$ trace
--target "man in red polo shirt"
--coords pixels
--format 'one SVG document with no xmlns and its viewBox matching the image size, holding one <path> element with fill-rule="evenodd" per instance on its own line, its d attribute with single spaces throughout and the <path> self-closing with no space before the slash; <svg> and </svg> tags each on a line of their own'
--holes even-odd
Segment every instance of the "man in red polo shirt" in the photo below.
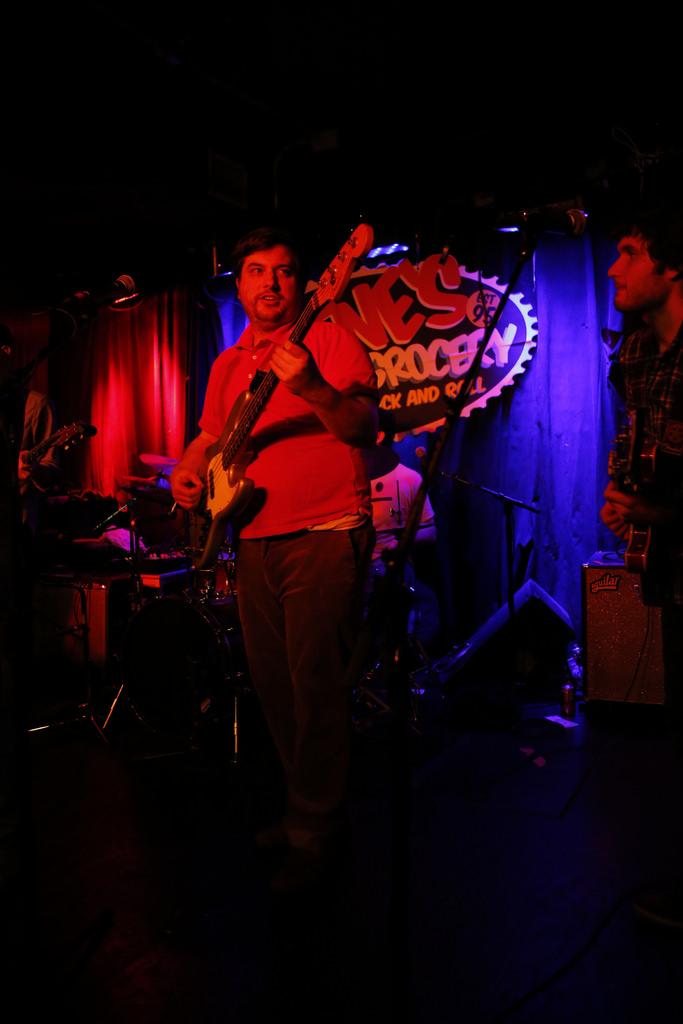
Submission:
<svg viewBox="0 0 683 1024">
<path fill-rule="evenodd" d="M 303 303 L 303 278 L 298 256 L 287 235 L 263 228 L 241 239 L 232 255 L 238 293 L 250 323 L 236 345 L 222 353 L 212 367 L 198 436 L 189 446 L 170 477 L 175 499 L 185 509 L 197 508 L 205 483 L 207 447 L 219 438 L 236 398 L 250 387 L 256 372 L 272 369 L 280 380 L 252 431 L 254 457 L 245 470 L 255 488 L 236 524 L 239 610 L 251 678 L 282 761 L 287 783 L 287 807 L 284 820 L 256 835 L 257 846 L 290 845 L 289 858 L 270 884 L 275 890 L 294 888 L 321 879 L 344 825 L 346 784 L 350 744 L 349 689 L 346 671 L 361 620 L 364 584 L 374 541 L 369 479 L 360 450 L 374 446 L 377 432 L 377 397 L 374 371 L 364 347 L 351 332 L 328 323 L 313 323 L 302 345 L 289 340 Z"/>
</svg>

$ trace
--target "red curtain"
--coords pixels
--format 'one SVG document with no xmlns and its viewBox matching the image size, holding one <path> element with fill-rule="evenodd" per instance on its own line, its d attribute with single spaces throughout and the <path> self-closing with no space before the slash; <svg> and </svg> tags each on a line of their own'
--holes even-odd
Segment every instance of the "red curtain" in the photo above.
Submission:
<svg viewBox="0 0 683 1024">
<path fill-rule="evenodd" d="M 189 289 L 177 288 L 143 298 L 134 308 L 102 308 L 91 322 L 50 358 L 50 386 L 59 422 L 87 421 L 97 428 L 97 435 L 85 441 L 63 461 L 66 486 L 89 489 L 122 499 L 129 476 L 152 477 L 155 471 L 139 460 L 141 452 L 179 458 L 186 442 L 187 372 L 189 336 Z"/>
</svg>

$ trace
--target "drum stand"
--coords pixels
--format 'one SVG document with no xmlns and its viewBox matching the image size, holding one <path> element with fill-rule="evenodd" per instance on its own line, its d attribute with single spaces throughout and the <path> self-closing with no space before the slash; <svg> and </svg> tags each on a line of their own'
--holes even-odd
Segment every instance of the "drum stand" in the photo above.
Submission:
<svg viewBox="0 0 683 1024">
<path fill-rule="evenodd" d="M 194 588 L 194 600 L 195 604 L 210 606 L 210 602 L 216 597 L 217 567 L 212 568 L 207 570 L 195 569 Z M 235 686 L 233 701 L 233 746 L 230 764 L 236 768 L 240 762 L 241 721 L 240 708 L 240 697 L 250 690 L 248 686 Z"/>
<path fill-rule="evenodd" d="M 421 675 L 427 680 L 432 672 L 430 659 L 419 640 L 410 632 L 406 636 L 408 649 L 417 655 L 420 664 L 407 674 L 410 684 L 410 695 L 409 714 L 405 724 L 408 729 L 425 742 L 425 738 L 420 728 L 419 706 L 420 682 L 414 677 Z M 374 679 L 386 677 L 386 672 L 381 657 L 364 674 L 360 683 L 355 687 L 352 697 L 352 705 L 360 706 L 370 717 L 381 716 L 392 712 L 392 707 L 371 687 Z M 354 724 L 360 720 L 360 716 L 353 715 Z"/>
<path fill-rule="evenodd" d="M 79 593 L 82 622 L 61 632 L 75 634 L 82 637 L 86 695 L 85 703 L 78 705 L 75 710 L 60 718 L 27 728 L 28 733 L 40 732 L 58 726 L 72 725 L 77 723 L 89 721 L 94 727 L 101 738 L 107 743 L 109 742 L 104 733 L 105 721 L 104 727 L 100 727 L 96 721 L 92 709 L 92 671 L 90 657 L 89 632 L 87 604 L 87 595 L 83 586 L 77 583 L 74 582 L 67 584 Z M 54 586 L 65 586 L 64 582 L 60 582 Z"/>
<path fill-rule="evenodd" d="M 122 512 L 129 511 L 129 528 L 131 564 L 131 578 L 133 586 L 131 601 L 131 611 L 134 616 L 142 607 L 142 585 L 140 555 L 140 539 L 137 518 L 137 501 L 136 497 L 132 497 L 92 529 L 93 533 L 101 531 Z M 92 720 L 107 743 L 105 732 L 125 685 L 122 682 L 115 696 L 101 728 Z M 88 628 L 86 624 L 86 638 Z"/>
</svg>

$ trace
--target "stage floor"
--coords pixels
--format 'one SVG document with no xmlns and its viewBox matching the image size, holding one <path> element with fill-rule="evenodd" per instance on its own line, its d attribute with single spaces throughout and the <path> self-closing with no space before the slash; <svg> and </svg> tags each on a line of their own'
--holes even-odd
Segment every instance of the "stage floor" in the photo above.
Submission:
<svg viewBox="0 0 683 1024">
<path fill-rule="evenodd" d="M 20 1021 L 36 1006 L 83 1024 L 201 1024 L 300 1021 L 434 1022 L 559 1024 L 564 1021 L 676 1024 L 683 1016 L 683 934 L 647 926 L 632 912 L 632 896 L 643 884 L 675 877 L 683 850 L 683 797 L 679 767 L 661 733 L 661 708 L 607 706 L 603 715 L 578 711 L 572 729 L 546 719 L 560 710 L 553 698 L 521 699 L 514 722 L 481 714 L 476 693 L 455 703 L 428 689 L 419 702 L 417 728 L 406 731 L 410 786 L 398 782 L 389 717 L 367 703 L 358 710 L 351 785 L 351 835 L 334 884 L 309 896 L 271 897 L 266 883 L 276 864 L 253 856 L 250 836 L 277 813 L 281 797 L 280 772 L 256 708 L 245 701 L 240 759 L 231 764 L 232 730 L 218 726 L 201 750 L 175 753 L 119 705 L 106 728 L 107 743 L 87 720 L 30 734 L 30 769 L 37 855 L 36 922 L 23 963 L 15 944 L 12 979 L 18 988 Z"/>
</svg>

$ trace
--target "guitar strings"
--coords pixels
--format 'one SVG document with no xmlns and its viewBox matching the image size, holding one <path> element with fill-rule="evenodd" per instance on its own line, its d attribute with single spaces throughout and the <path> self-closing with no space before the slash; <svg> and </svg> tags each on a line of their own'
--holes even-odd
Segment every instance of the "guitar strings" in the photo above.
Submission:
<svg viewBox="0 0 683 1024">
<path fill-rule="evenodd" d="M 257 387 L 234 427 L 221 452 L 216 468 L 212 470 L 214 481 L 214 488 L 227 480 L 228 471 L 249 433 L 254 419 L 258 417 L 279 380 L 274 371 L 269 369 Z M 315 303 L 315 293 L 309 300 L 291 332 L 290 338 L 296 345 L 310 327 L 310 320 L 320 306 Z"/>
</svg>

